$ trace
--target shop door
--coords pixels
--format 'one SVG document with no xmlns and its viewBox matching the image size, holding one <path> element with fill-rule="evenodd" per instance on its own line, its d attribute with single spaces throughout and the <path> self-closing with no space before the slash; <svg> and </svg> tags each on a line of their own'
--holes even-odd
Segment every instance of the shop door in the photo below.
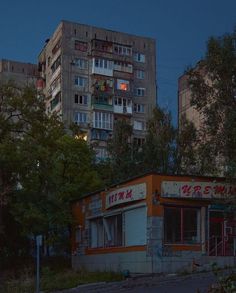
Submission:
<svg viewBox="0 0 236 293">
<path fill-rule="evenodd" d="M 231 220 L 230 222 L 226 215 L 226 218 L 222 211 L 210 211 L 209 224 L 209 237 L 208 250 L 208 254 L 212 256 L 226 256 L 235 255 L 236 238 L 235 229 L 233 226 Z"/>
<path fill-rule="evenodd" d="M 210 212 L 209 227 L 209 245 L 208 249 L 209 255 L 220 256 L 224 255 L 224 244 L 223 246 L 224 238 L 224 218 L 219 215 L 218 214 L 216 218 L 215 215 L 211 215 L 216 212 Z"/>
</svg>

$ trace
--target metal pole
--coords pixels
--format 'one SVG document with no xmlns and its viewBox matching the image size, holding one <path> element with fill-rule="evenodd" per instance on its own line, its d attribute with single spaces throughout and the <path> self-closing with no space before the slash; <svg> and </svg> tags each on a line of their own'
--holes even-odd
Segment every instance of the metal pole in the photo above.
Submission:
<svg viewBox="0 0 236 293">
<path fill-rule="evenodd" d="M 39 271 L 40 265 L 40 247 L 38 242 L 37 244 L 37 261 L 36 276 L 36 293 L 40 293 L 40 275 Z"/>
</svg>

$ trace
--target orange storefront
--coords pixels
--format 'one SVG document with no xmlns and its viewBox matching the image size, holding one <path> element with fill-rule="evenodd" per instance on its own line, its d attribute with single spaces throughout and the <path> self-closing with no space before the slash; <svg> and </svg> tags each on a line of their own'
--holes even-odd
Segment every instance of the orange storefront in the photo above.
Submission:
<svg viewBox="0 0 236 293">
<path fill-rule="evenodd" d="M 89 270 L 106 270 L 119 271 L 126 270 L 137 273 L 166 272 L 175 272 L 183 270 L 191 270 L 194 263 L 198 263 L 198 267 L 205 269 L 207 264 L 217 261 L 218 265 L 229 265 L 233 264 L 236 247 L 236 229 L 234 213 L 225 204 L 230 197 L 236 195 L 236 187 L 226 183 L 220 178 L 164 175 L 152 173 L 120 183 L 108 189 L 87 195 L 72 204 L 72 209 L 75 222 L 72 241 L 72 264 L 74 268 L 85 268 Z"/>
</svg>

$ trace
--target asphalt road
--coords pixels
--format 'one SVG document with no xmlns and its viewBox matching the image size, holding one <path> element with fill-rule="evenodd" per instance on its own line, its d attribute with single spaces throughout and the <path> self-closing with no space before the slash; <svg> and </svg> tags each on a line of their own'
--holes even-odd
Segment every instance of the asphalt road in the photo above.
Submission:
<svg viewBox="0 0 236 293">
<path fill-rule="evenodd" d="M 122 292 L 137 293 L 189 293 L 207 293 L 209 287 L 216 282 L 215 276 L 211 273 L 200 273 L 196 274 L 183 276 L 167 276 L 163 277 L 157 276 L 150 276 L 135 278 L 131 278 L 125 281 L 112 283 L 101 283 L 86 285 L 79 286 L 75 288 L 68 290 L 64 290 L 56 293 L 116 293 Z"/>
</svg>

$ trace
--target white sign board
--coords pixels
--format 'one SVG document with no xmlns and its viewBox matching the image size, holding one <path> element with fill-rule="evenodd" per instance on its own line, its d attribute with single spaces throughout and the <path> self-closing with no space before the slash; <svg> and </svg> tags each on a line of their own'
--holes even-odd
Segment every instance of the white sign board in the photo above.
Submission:
<svg viewBox="0 0 236 293">
<path fill-rule="evenodd" d="M 114 190 L 106 195 L 106 208 L 109 208 L 116 205 L 129 202 L 134 201 L 140 200 L 146 198 L 146 184 L 144 183 L 140 183 L 142 184 L 138 184 L 129 186 Z"/>
<path fill-rule="evenodd" d="M 161 187 L 161 196 L 171 198 L 185 198 L 208 199 L 215 198 L 219 199 L 222 198 L 226 198 L 234 196 L 236 197 L 236 185 L 226 183 L 206 182 L 187 182 L 167 181 L 163 181 Z"/>
</svg>

